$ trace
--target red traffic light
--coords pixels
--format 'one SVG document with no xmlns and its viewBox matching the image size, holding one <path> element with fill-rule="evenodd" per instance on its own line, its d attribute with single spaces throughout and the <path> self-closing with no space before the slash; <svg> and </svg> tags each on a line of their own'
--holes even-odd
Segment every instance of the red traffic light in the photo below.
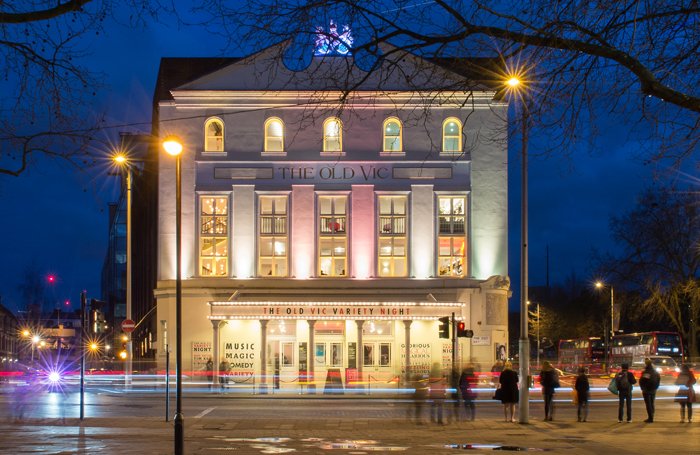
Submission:
<svg viewBox="0 0 700 455">
<path fill-rule="evenodd" d="M 54 278 L 53 276 L 49 276 L 48 279 L 49 282 L 54 282 Z"/>
<path fill-rule="evenodd" d="M 462 331 L 463 330 L 465 329 L 465 323 L 461 322 L 458 325 L 458 330 Z"/>
</svg>

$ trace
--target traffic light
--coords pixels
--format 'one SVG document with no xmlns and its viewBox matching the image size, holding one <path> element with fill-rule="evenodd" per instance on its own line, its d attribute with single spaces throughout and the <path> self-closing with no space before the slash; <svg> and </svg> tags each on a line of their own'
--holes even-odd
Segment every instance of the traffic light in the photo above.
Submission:
<svg viewBox="0 0 700 455">
<path fill-rule="evenodd" d="M 89 314 L 89 318 L 90 326 L 92 330 L 92 333 L 98 334 L 99 333 L 104 333 L 106 330 L 106 324 L 105 313 L 97 310 L 90 310 Z"/>
<path fill-rule="evenodd" d="M 443 338 L 448 339 L 450 338 L 450 317 L 441 317 L 443 318 L 439 318 L 440 325 L 439 326 L 439 338 Z"/>
<path fill-rule="evenodd" d="M 473 337 L 473 331 L 468 329 L 466 329 L 466 326 L 464 322 L 459 322 L 457 326 L 457 337 L 465 337 L 469 338 Z"/>
</svg>

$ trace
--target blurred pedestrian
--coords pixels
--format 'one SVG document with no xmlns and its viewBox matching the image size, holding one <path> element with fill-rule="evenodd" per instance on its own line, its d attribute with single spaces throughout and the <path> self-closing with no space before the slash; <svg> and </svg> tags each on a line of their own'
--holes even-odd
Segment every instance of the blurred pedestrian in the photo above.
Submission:
<svg viewBox="0 0 700 455">
<path fill-rule="evenodd" d="M 633 374 L 628 371 L 629 367 L 629 363 L 622 363 L 621 368 L 623 370 L 616 374 L 615 378 L 618 391 L 619 402 L 618 417 L 618 422 L 622 424 L 624 405 L 626 401 L 627 415 L 627 424 L 632 422 L 631 412 L 632 410 L 632 396 L 633 384 L 637 383 L 636 379 Z"/>
<path fill-rule="evenodd" d="M 644 422 L 651 423 L 654 421 L 655 405 L 655 398 L 656 392 L 660 385 L 660 375 L 656 370 L 651 359 L 647 358 L 645 361 L 645 368 L 643 371 L 639 381 L 639 385 L 642 391 L 648 417 Z"/>
<path fill-rule="evenodd" d="M 437 422 L 439 424 L 443 424 L 443 418 L 444 404 L 446 392 L 446 387 L 444 382 L 444 378 L 441 377 L 437 378 L 431 378 L 429 395 L 431 402 L 431 409 L 430 414 L 431 422 Z M 439 371 L 434 370 L 433 368 L 434 374 L 430 376 L 438 376 Z"/>
<path fill-rule="evenodd" d="M 224 384 L 227 382 L 227 378 L 230 366 L 229 362 L 227 361 L 225 357 L 222 357 L 221 362 L 219 368 L 219 382 L 220 384 Z"/>
<path fill-rule="evenodd" d="M 497 385 L 499 382 L 499 378 L 500 374 L 503 370 L 504 366 L 502 361 L 499 359 L 500 360 L 496 360 L 495 364 L 492 366 L 491 371 L 491 381 L 492 385 Z"/>
<path fill-rule="evenodd" d="M 681 372 L 676 380 L 676 385 L 680 386 L 676 396 L 675 401 L 680 403 L 681 418 L 680 422 L 684 424 L 685 418 L 685 410 L 687 405 L 688 411 L 688 422 L 692 424 L 692 404 L 696 399 L 696 395 L 692 386 L 696 383 L 696 379 L 693 373 L 687 364 L 683 364 Z"/>
<path fill-rule="evenodd" d="M 560 387 L 559 379 L 556 370 L 552 367 L 550 362 L 545 360 L 542 365 L 542 369 L 540 373 L 540 383 L 542 387 L 542 391 L 544 398 L 544 408 L 545 412 L 544 421 L 553 421 L 554 409 L 553 399 L 556 388 Z"/>
<path fill-rule="evenodd" d="M 501 401 L 503 406 L 505 421 L 509 421 L 515 422 L 514 413 L 515 409 L 515 405 L 519 400 L 518 382 L 519 380 L 518 374 L 512 370 L 512 363 L 507 361 L 499 377 L 501 392 Z M 508 416 L 508 411 L 510 411 L 510 421 Z"/>
<path fill-rule="evenodd" d="M 209 390 L 213 389 L 212 388 L 213 378 L 213 358 L 209 357 L 206 364 L 205 369 L 209 386 Z"/>
<path fill-rule="evenodd" d="M 474 373 L 474 369 L 472 364 L 467 364 L 466 368 L 462 372 L 459 379 L 459 387 L 461 392 L 465 410 L 468 420 L 475 421 L 475 405 L 474 401 L 476 397 L 474 389 L 476 387 L 478 379 Z"/>
<path fill-rule="evenodd" d="M 413 379 L 414 393 L 414 399 L 415 419 L 417 424 L 422 425 L 423 423 L 421 419 L 422 415 L 422 410 L 423 406 L 427 400 L 428 394 L 428 386 L 427 382 L 423 380 L 422 375 L 416 374 Z"/>
<path fill-rule="evenodd" d="M 578 370 L 578 376 L 575 383 L 574 390 L 576 391 L 578 400 L 578 408 L 577 412 L 578 422 L 586 422 L 587 420 L 589 408 L 589 404 L 590 386 L 589 381 L 586 375 L 586 370 L 584 366 L 580 366 Z M 583 414 L 583 419 L 582 416 L 582 410 Z"/>
</svg>

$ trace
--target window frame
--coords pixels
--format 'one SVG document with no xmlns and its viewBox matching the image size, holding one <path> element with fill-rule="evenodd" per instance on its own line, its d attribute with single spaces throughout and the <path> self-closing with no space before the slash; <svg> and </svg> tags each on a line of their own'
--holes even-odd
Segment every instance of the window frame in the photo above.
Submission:
<svg viewBox="0 0 700 455">
<path fill-rule="evenodd" d="M 324 193 L 316 194 L 316 209 L 315 213 L 316 239 L 316 272 L 318 277 L 329 278 L 347 278 L 350 274 L 350 250 L 349 239 L 350 221 L 351 217 L 350 212 L 350 196 L 349 192 L 337 193 Z M 337 235 L 339 232 L 322 232 L 321 225 L 322 217 L 328 217 L 321 213 L 321 200 L 325 198 L 332 198 L 334 201 L 341 198 L 345 200 L 345 230 L 343 235 Z M 331 256 L 321 256 L 321 243 L 323 239 L 335 239 L 336 238 L 343 238 L 345 243 L 345 275 L 337 275 L 333 274 L 336 255 L 334 255 L 332 245 L 334 241 L 331 240 Z M 331 258 L 331 274 L 322 274 L 322 261 L 326 258 Z M 332 212 L 330 216 L 330 222 L 333 226 L 336 222 L 335 201 L 332 205 Z"/>
<path fill-rule="evenodd" d="M 463 125 L 460 119 L 453 117 L 449 117 L 443 121 L 442 126 L 442 153 L 447 154 L 461 154 L 463 151 Z M 458 150 L 446 150 L 445 142 L 448 137 L 453 138 L 457 137 L 458 141 Z M 447 136 L 446 131 L 447 125 L 451 122 L 456 122 L 459 130 L 457 135 L 453 135 Z"/>
<path fill-rule="evenodd" d="M 323 128 L 322 132 L 323 138 L 323 154 L 344 154 L 343 147 L 343 123 L 339 118 L 335 117 L 330 117 L 323 121 Z M 339 126 L 338 136 L 339 146 L 339 150 L 327 150 L 327 141 L 328 137 L 337 137 L 335 136 L 326 136 L 326 129 L 327 125 L 332 122 L 337 122 Z"/>
<path fill-rule="evenodd" d="M 257 242 L 256 267 L 256 275 L 260 278 L 286 278 L 290 276 L 289 266 L 290 264 L 290 246 L 289 242 L 290 236 L 290 192 L 279 193 L 260 192 L 256 194 L 257 198 L 256 217 L 256 238 Z M 262 200 L 266 198 L 273 199 L 272 209 L 274 213 L 264 216 L 272 219 L 272 230 L 274 231 L 276 225 L 275 220 L 283 216 L 275 214 L 275 208 L 274 199 L 283 197 L 286 201 L 285 206 L 286 211 L 283 217 L 285 221 L 285 232 L 284 236 L 285 240 L 285 275 L 274 275 L 274 268 L 275 260 L 277 257 L 274 253 L 274 239 L 283 237 L 275 232 L 268 234 L 262 233 L 262 222 L 263 218 L 262 209 Z M 271 238 L 273 243 L 272 256 L 262 256 L 262 250 L 261 246 L 263 237 L 267 238 Z M 271 265 L 271 275 L 263 275 L 261 272 L 262 260 L 268 258 L 272 260 Z"/>
<path fill-rule="evenodd" d="M 382 131 L 382 153 L 389 155 L 400 154 L 404 153 L 403 146 L 403 127 L 402 123 L 399 118 L 393 117 L 389 117 L 383 122 Z M 386 146 L 387 135 L 386 128 L 390 122 L 394 122 L 398 123 L 399 127 L 399 132 L 398 136 L 388 136 L 398 138 L 399 142 L 399 150 L 391 149 L 387 149 Z"/>
<path fill-rule="evenodd" d="M 409 206 L 409 194 L 406 192 L 396 193 L 382 192 L 375 195 L 376 199 L 376 255 L 375 253 L 377 271 L 376 276 L 381 278 L 408 277 L 409 261 Z M 382 198 L 387 198 L 391 200 L 391 214 L 387 215 L 382 215 L 380 206 Z M 404 254 L 401 256 L 394 255 L 394 244 L 396 239 L 403 239 L 404 243 Z M 381 255 L 381 246 L 382 240 L 391 239 L 391 254 L 387 256 Z M 404 215 L 399 215 L 395 214 L 395 209 L 394 200 L 403 199 L 405 204 L 404 209 Z M 395 259 L 403 259 L 404 265 L 404 274 L 398 275 L 394 274 L 395 264 Z M 387 259 L 388 257 L 390 261 L 390 275 L 384 275 L 381 273 L 382 267 L 381 261 Z M 394 233 L 395 220 L 403 218 L 404 233 Z M 382 232 L 382 219 L 389 218 L 392 232 L 388 233 Z"/>
<path fill-rule="evenodd" d="M 225 124 L 221 118 L 217 117 L 210 117 L 205 121 L 204 126 L 204 144 L 203 153 L 210 154 L 226 154 L 225 141 Z M 219 123 L 221 126 L 221 150 L 208 150 L 208 145 L 210 136 L 208 135 L 208 131 L 210 123 Z M 211 138 L 215 138 L 218 136 L 211 136 Z"/>
<path fill-rule="evenodd" d="M 471 276 L 471 224 L 470 211 L 471 203 L 470 192 L 436 192 L 435 219 L 435 238 L 436 242 L 435 251 L 435 255 L 436 259 L 435 264 L 436 268 L 435 273 L 437 278 L 448 278 L 453 279 L 466 278 Z M 454 255 L 454 246 L 453 242 L 455 238 L 464 239 L 465 247 L 462 259 L 462 275 L 455 275 L 452 268 L 449 274 L 440 274 L 441 262 L 441 258 L 448 257 L 440 255 L 440 242 L 441 238 L 450 238 L 450 261 L 454 263 L 453 257 L 459 257 Z M 450 214 L 440 214 L 440 199 L 449 197 L 451 207 L 453 198 L 461 198 L 464 202 L 464 233 L 454 233 L 454 220 L 450 220 L 450 233 L 440 233 L 440 218 L 445 216 L 452 218 L 463 215 L 454 213 L 452 207 Z"/>
<path fill-rule="evenodd" d="M 195 218 L 197 237 L 196 249 L 197 265 L 197 276 L 209 278 L 225 278 L 230 276 L 231 246 L 231 212 L 232 192 L 197 192 L 196 206 L 197 214 Z M 226 254 L 225 258 L 226 270 L 225 274 L 219 275 L 213 273 L 207 274 L 203 274 L 203 260 L 202 249 L 204 239 L 225 239 L 226 245 Z M 225 215 L 207 215 L 203 214 L 203 200 L 208 198 L 217 199 L 226 199 L 227 208 Z M 203 217 L 210 216 L 213 218 L 212 223 L 216 224 L 216 217 L 226 217 L 226 234 L 206 233 L 203 232 Z M 214 260 L 215 256 L 207 256 L 207 259 Z"/>
<path fill-rule="evenodd" d="M 286 155 L 284 137 L 285 139 L 285 127 L 284 123 L 280 118 L 276 117 L 270 117 L 265 120 L 263 134 L 264 138 L 264 142 L 263 153 L 266 155 Z M 275 122 L 279 122 L 280 126 L 281 126 L 282 134 L 280 138 L 281 142 L 281 150 L 273 150 L 275 151 L 268 150 L 268 128 L 269 124 Z"/>
</svg>

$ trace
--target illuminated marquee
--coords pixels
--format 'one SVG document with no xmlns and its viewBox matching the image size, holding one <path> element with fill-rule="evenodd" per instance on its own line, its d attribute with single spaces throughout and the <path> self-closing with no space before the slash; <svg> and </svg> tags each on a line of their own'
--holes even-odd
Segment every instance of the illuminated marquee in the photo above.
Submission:
<svg viewBox="0 0 700 455">
<path fill-rule="evenodd" d="M 458 302 L 421 303 L 411 302 L 391 303 L 381 302 L 209 302 L 211 309 L 210 319 L 309 319 L 336 320 L 391 320 L 422 319 L 435 320 L 440 317 L 451 315 L 454 311 L 459 318 L 464 303 Z"/>
<path fill-rule="evenodd" d="M 348 25 L 343 25 L 342 33 L 339 34 L 335 23 L 331 19 L 330 24 L 329 31 L 325 32 L 323 27 L 319 26 L 316 27 L 317 38 L 314 53 L 315 56 L 336 55 L 347 56 L 352 55 L 350 51 L 354 39 L 351 35 L 350 29 Z"/>
</svg>

